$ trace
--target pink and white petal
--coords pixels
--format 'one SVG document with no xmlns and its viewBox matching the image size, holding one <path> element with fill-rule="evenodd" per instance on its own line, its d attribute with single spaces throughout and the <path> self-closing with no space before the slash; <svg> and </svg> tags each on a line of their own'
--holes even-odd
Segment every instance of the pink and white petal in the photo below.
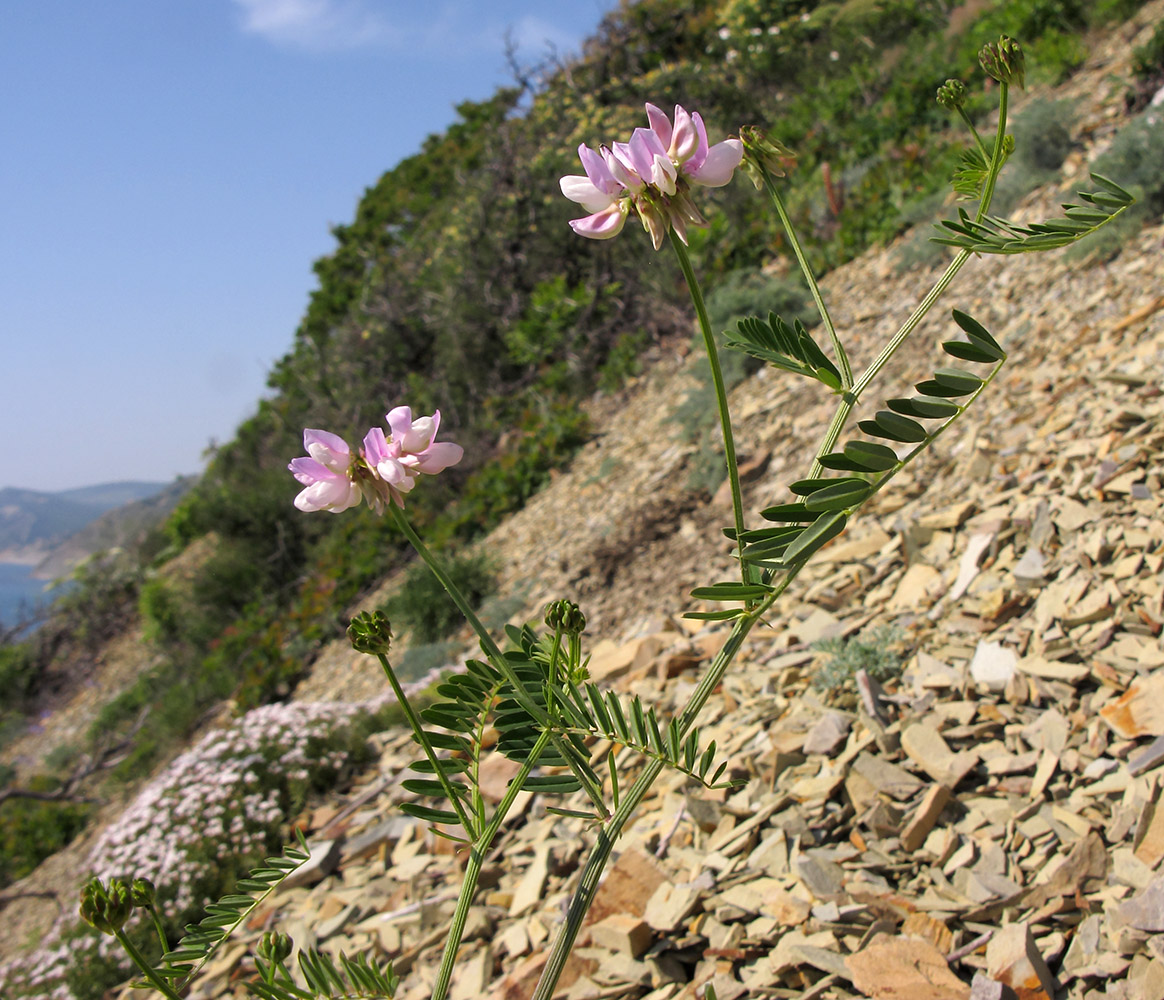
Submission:
<svg viewBox="0 0 1164 1000">
<path fill-rule="evenodd" d="M 436 429 L 431 417 L 420 417 L 412 422 L 409 429 L 399 441 L 402 453 L 417 454 L 424 452 L 430 445 L 435 434 Z"/>
<path fill-rule="evenodd" d="M 315 429 L 304 429 L 304 447 L 310 456 L 335 471 L 345 471 L 350 461 L 350 450 L 346 442 L 337 435 L 323 430 Z"/>
<path fill-rule="evenodd" d="M 731 179 L 735 169 L 739 166 L 743 153 L 742 143 L 737 139 L 728 139 L 711 147 L 702 165 L 696 170 L 688 171 L 689 176 L 696 182 L 706 187 L 719 187 L 727 184 Z"/>
<path fill-rule="evenodd" d="M 386 459 L 395 458 L 399 453 L 399 446 L 394 442 L 389 442 L 383 430 L 378 427 L 373 427 L 365 436 L 363 440 L 363 455 L 368 465 L 374 468 Z"/>
<path fill-rule="evenodd" d="M 675 124 L 673 136 L 668 146 L 669 153 L 676 163 L 682 164 L 691 159 L 699 148 L 700 142 L 700 136 L 692 118 L 682 106 L 676 105 L 675 110 Z"/>
<path fill-rule="evenodd" d="M 646 103 L 646 110 L 650 127 L 656 134 L 664 147 L 669 148 L 672 141 L 672 125 L 666 114 L 660 108 L 650 103 Z"/>
<path fill-rule="evenodd" d="M 288 468 L 293 474 L 297 481 L 305 485 L 309 485 L 326 478 L 333 476 L 333 472 L 321 463 L 310 457 L 305 458 L 301 457 L 293 460 L 289 463 Z"/>
<path fill-rule="evenodd" d="M 673 195 L 676 191 L 677 168 L 669 158 L 660 154 L 656 154 L 653 161 L 651 178 L 654 186 L 667 195 Z"/>
<path fill-rule="evenodd" d="M 588 211 L 593 212 L 601 211 L 610 205 L 612 201 L 611 196 L 602 191 L 587 178 L 574 175 L 569 175 L 561 178 L 559 182 L 563 195 L 573 202 L 580 204 Z"/>
<path fill-rule="evenodd" d="M 400 406 L 393 409 L 387 414 L 385 419 L 393 433 L 394 438 L 398 443 L 412 428 L 412 413 L 409 406 Z"/>
<path fill-rule="evenodd" d="M 375 470 L 380 479 L 390 485 L 397 485 L 407 476 L 407 472 L 401 461 L 391 457 L 385 457 L 375 466 Z"/>
<path fill-rule="evenodd" d="M 704 123 L 699 113 L 691 113 L 691 119 L 695 127 L 698 139 L 697 148 L 688 160 L 683 165 L 684 172 L 690 175 L 701 167 L 706 159 L 709 149 L 709 144 Z"/>
<path fill-rule="evenodd" d="M 583 144 L 579 148 L 579 156 L 587 177 L 598 190 L 612 196 L 618 193 L 619 185 L 607 166 L 601 155 Z"/>
<path fill-rule="evenodd" d="M 436 474 L 460 462 L 463 457 L 464 452 L 462 447 L 452 442 L 439 442 L 433 444 L 425 451 L 414 456 L 415 462 L 410 464 L 418 471 L 427 474 Z"/>
<path fill-rule="evenodd" d="M 654 163 L 657 156 L 668 159 L 666 147 L 663 146 L 655 132 L 649 129 L 636 128 L 628 146 L 632 161 L 639 176 L 645 179 L 651 178 L 653 174 Z"/>
<path fill-rule="evenodd" d="M 628 158 L 626 162 L 607 147 L 603 146 L 601 152 L 607 166 L 617 183 L 627 190 L 633 192 L 639 191 L 643 186 L 643 181 L 633 170 L 629 163 L 629 150 L 626 154 Z"/>
<path fill-rule="evenodd" d="M 584 218 L 570 221 L 570 226 L 577 234 L 589 239 L 602 240 L 616 237 L 623 227 L 626 217 L 626 211 L 621 203 L 616 203 L 604 211 L 593 214 Z"/>
</svg>

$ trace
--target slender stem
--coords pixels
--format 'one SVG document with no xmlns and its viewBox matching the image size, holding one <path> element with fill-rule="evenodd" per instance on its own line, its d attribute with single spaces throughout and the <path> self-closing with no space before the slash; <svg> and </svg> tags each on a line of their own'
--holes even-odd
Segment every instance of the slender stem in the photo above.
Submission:
<svg viewBox="0 0 1164 1000">
<path fill-rule="evenodd" d="M 396 522 L 418 554 L 437 578 L 476 633 L 486 654 L 497 669 L 512 686 L 515 699 L 521 706 L 542 728 L 552 730 L 552 723 L 546 711 L 533 700 L 498 646 L 474 612 L 459 589 L 417 534 L 399 507 L 391 503 L 389 507 Z M 591 775 L 571 763 L 574 758 L 563 740 L 556 734 L 551 734 L 551 740 L 567 762 L 601 817 L 605 819 L 609 814 L 602 795 L 600 784 L 596 784 Z"/>
<path fill-rule="evenodd" d="M 702 293 L 685 246 L 672 229 L 669 233 L 671 243 L 687 283 L 696 312 L 708 357 L 719 414 L 725 453 L 725 459 L 731 491 L 735 527 L 737 538 L 745 532 L 742 496 L 736 454 L 726 391 L 719 359 L 717 346 L 707 313 Z M 741 556 L 740 561 L 741 576 L 746 583 L 749 579 L 747 569 Z"/>
<path fill-rule="evenodd" d="M 986 214 L 992 199 L 998 176 L 1005 161 L 1003 149 L 1006 135 L 1009 87 L 1006 83 L 1000 83 L 999 114 L 993 153 L 975 221 L 980 223 Z"/>
<path fill-rule="evenodd" d="M 810 479 L 821 474 L 820 458 L 832 451 L 854 407 L 864 392 L 904 341 L 912 334 L 971 256 L 969 251 L 961 250 L 939 279 L 861 377 L 843 397 L 823 439 L 809 474 Z M 1004 163 L 1004 144 L 1006 129 L 1008 87 L 1003 83 L 1000 88 L 1000 103 L 999 120 L 993 152 L 982 196 L 976 215 L 976 222 L 985 217 L 992 199 L 998 175 Z"/>
<path fill-rule="evenodd" d="M 848 357 L 841 344 L 834 325 L 813 272 L 801 245 L 781 195 L 779 191 L 762 161 L 756 160 L 756 164 L 760 171 L 766 187 L 797 260 L 833 347 L 840 369 L 843 389 L 847 389 L 853 384 L 853 373 Z"/>
<path fill-rule="evenodd" d="M 155 989 L 170 1000 L 180 1000 L 179 996 L 162 977 L 160 977 L 123 930 L 119 928 L 114 931 L 114 935 L 132 961 Z"/>
<path fill-rule="evenodd" d="M 958 113 L 970 131 L 973 139 L 982 158 L 983 163 L 989 164 L 991 160 L 991 156 L 984 144 L 976 128 L 963 107 L 958 107 Z"/>
<path fill-rule="evenodd" d="M 595 894 L 614 845 L 626 824 L 666 765 L 661 759 L 649 759 L 634 783 L 620 798 L 614 814 L 600 831 L 584 867 L 563 924 L 539 981 L 532 1000 L 550 1000 Z M 697 717 L 737 654 L 748 634 L 800 571 L 800 565 L 790 571 L 756 609 L 737 619 L 735 626 L 678 717 L 681 739 L 689 733 Z"/>
<path fill-rule="evenodd" d="M 385 654 L 379 653 L 378 658 L 395 696 L 417 741 L 421 746 L 433 769 L 434 775 L 440 783 L 466 834 L 471 837 L 477 833 L 476 827 L 459 796 L 453 787 L 440 763 L 435 750 L 423 726 L 422 721 L 411 704 Z"/>
<path fill-rule="evenodd" d="M 543 729 L 517 775 L 510 783 L 489 824 L 476 839 L 470 849 L 460 891 L 432 995 L 432 1000 L 444 1000 L 450 985 L 469 910 L 478 885 L 484 859 L 505 817 L 521 791 L 532 769 L 550 741 L 550 731 Z"/>
<path fill-rule="evenodd" d="M 161 946 L 163 958 L 171 950 L 168 941 L 159 913 L 155 905 L 151 903 L 148 908 L 153 925 Z"/>
</svg>

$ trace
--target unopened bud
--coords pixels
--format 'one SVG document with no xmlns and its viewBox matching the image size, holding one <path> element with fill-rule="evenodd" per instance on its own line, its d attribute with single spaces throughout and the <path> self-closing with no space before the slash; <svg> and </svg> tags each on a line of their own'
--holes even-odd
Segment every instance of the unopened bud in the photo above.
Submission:
<svg viewBox="0 0 1164 1000">
<path fill-rule="evenodd" d="M 744 148 L 743 166 L 757 189 L 761 189 L 764 184 L 760 166 L 771 176 L 780 177 L 785 176 L 785 168 L 789 160 L 795 159 L 795 154 L 778 140 L 769 137 L 761 130 L 753 126 L 745 126 L 740 129 L 740 138 Z"/>
<path fill-rule="evenodd" d="M 392 635 L 389 621 L 382 611 L 360 612 L 352 620 L 348 629 L 348 637 L 353 647 L 358 651 L 371 654 L 387 654 L 390 648 Z"/>
<path fill-rule="evenodd" d="M 256 948 L 256 953 L 258 957 L 272 964 L 276 964 L 286 961 L 293 949 L 293 944 L 291 939 L 287 934 L 279 932 L 266 932 L 261 938 Z"/>
<path fill-rule="evenodd" d="M 130 885 L 131 900 L 135 907 L 148 908 L 154 904 L 156 889 L 151 880 L 143 877 L 136 877 Z"/>
<path fill-rule="evenodd" d="M 133 904 L 129 888 L 122 879 L 111 879 L 108 888 L 95 876 L 82 889 L 79 911 L 82 919 L 100 931 L 112 935 L 121 929 L 133 908 Z"/>
<path fill-rule="evenodd" d="M 569 635 L 581 634 L 586 628 L 586 619 L 580 608 L 571 601 L 562 599 L 551 603 L 546 607 L 545 622 L 548 627 Z"/>
<path fill-rule="evenodd" d="M 967 92 L 965 85 L 959 79 L 948 79 L 943 85 L 938 88 L 936 98 L 939 105 L 950 111 L 956 111 L 964 106 Z"/>
<path fill-rule="evenodd" d="M 1025 82 L 1025 69 L 1023 52 L 1018 42 L 1003 34 L 997 43 L 987 43 L 979 53 L 979 62 L 986 74 L 1001 83 L 1014 84 L 1022 88 Z"/>
</svg>

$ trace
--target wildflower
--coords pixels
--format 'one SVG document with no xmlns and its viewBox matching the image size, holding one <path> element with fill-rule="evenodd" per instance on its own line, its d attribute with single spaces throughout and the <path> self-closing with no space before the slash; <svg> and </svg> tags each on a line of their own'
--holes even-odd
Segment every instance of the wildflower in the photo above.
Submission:
<svg viewBox="0 0 1164 1000">
<path fill-rule="evenodd" d="M 403 508 L 403 494 L 412 491 L 419 474 L 436 474 L 459 462 L 463 456 L 463 448 L 451 442 L 435 442 L 441 413 L 413 419 L 410 407 L 396 407 L 386 415 L 391 437 L 380 428 L 373 428 L 365 435 L 359 455 L 353 455 L 347 443 L 337 436 L 326 431 L 309 429 L 304 431 L 304 445 L 310 457 L 294 459 L 287 467 L 306 488 L 294 500 L 296 508 L 307 512 L 325 510 L 335 513 L 356 506 L 365 498 L 374 511 L 381 514 L 390 501 Z"/>
<path fill-rule="evenodd" d="M 298 481 L 307 487 L 295 497 L 295 507 L 306 512 L 325 510 L 334 513 L 359 505 L 362 494 L 360 488 L 351 476 L 352 458 L 348 445 L 338 436 L 324 430 L 306 429 L 304 433 L 304 447 L 310 457 L 293 459 L 288 467 Z"/>
<path fill-rule="evenodd" d="M 997 44 L 988 42 L 979 53 L 979 63 L 987 75 L 1003 84 L 1017 84 L 1020 88 L 1024 87 L 1025 68 L 1024 63 L 1024 55 L 1018 42 L 1003 34 Z"/>
<path fill-rule="evenodd" d="M 563 194 L 592 214 L 569 223 L 577 234 L 594 239 L 608 239 L 618 234 L 633 209 L 658 250 L 669 227 L 686 243 L 686 225 L 706 225 L 706 221 L 688 195 L 690 183 L 714 188 L 727 184 L 740 162 L 744 149 L 738 139 L 729 139 L 710 147 L 702 118 L 676 105 L 674 122 L 657 106 L 646 104 L 649 128 L 636 128 L 629 141 L 595 151 L 582 144 L 578 153 L 586 176 L 570 175 L 559 180 Z"/>
<path fill-rule="evenodd" d="M 390 439 L 381 428 L 372 428 L 363 440 L 362 458 L 379 482 L 364 488 L 370 505 L 380 511 L 385 498 L 403 507 L 403 494 L 412 491 L 420 473 L 434 475 L 459 462 L 463 456 L 463 448 L 451 442 L 434 442 L 440 420 L 439 409 L 430 417 L 423 416 L 413 420 L 410 407 L 395 407 L 385 417 L 392 433 Z"/>
</svg>

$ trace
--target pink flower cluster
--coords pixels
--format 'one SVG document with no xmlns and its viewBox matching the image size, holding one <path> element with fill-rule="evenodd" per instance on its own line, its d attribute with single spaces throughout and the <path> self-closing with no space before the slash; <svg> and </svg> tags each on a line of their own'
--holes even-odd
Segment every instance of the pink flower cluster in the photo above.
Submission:
<svg viewBox="0 0 1164 1000">
<path fill-rule="evenodd" d="M 689 195 L 689 183 L 710 187 L 726 186 L 742 158 L 743 146 L 739 139 L 731 138 L 710 147 L 702 118 L 676 105 L 673 123 L 662 110 L 648 102 L 646 109 L 650 128 L 636 128 L 629 143 L 614 143 L 612 147 L 603 146 L 596 152 L 583 144 L 578 151 L 586 176 L 569 175 L 559 180 L 563 194 L 592 214 L 569 223 L 577 234 L 593 239 L 610 239 L 620 232 L 631 210 L 637 214 L 658 250 L 669 227 L 686 243 L 686 226 L 707 224 Z"/>
<path fill-rule="evenodd" d="M 324 430 L 308 429 L 304 430 L 304 446 L 309 456 L 295 459 L 287 467 L 304 487 L 294 500 L 296 508 L 307 512 L 323 510 L 336 513 L 358 505 L 363 498 L 379 514 L 389 502 L 404 507 L 403 494 L 413 490 L 420 473 L 434 475 L 459 462 L 464 450 L 456 443 L 435 441 L 441 412 L 413 419 L 410 407 L 400 406 L 386 414 L 390 435 L 379 427 L 372 428 L 365 436 L 358 455 L 354 455 L 344 439 Z"/>
</svg>

